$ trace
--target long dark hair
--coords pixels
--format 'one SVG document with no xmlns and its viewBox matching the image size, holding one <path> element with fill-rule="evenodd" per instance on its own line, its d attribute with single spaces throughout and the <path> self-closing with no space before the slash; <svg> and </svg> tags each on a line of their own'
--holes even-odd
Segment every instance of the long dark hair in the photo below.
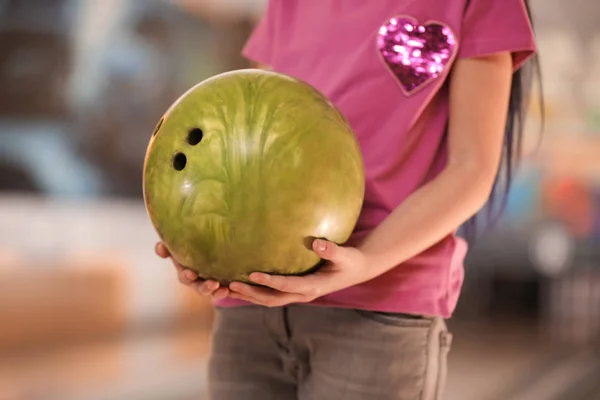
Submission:
<svg viewBox="0 0 600 400">
<path fill-rule="evenodd" d="M 525 65 L 513 74 L 502 154 L 502 159 L 499 172 L 495 180 L 490 197 L 483 211 L 479 213 L 466 222 L 462 228 L 467 239 L 471 241 L 475 241 L 478 231 L 478 223 L 481 217 L 485 217 L 486 229 L 493 228 L 505 209 L 514 176 L 521 159 L 523 136 L 527 113 L 532 92 L 533 82 L 537 81 L 539 88 L 539 100 L 542 124 L 543 130 L 544 112 L 544 106 L 540 64 L 538 54 L 535 54 Z M 529 1 L 524 0 L 528 15 L 533 24 Z"/>
</svg>

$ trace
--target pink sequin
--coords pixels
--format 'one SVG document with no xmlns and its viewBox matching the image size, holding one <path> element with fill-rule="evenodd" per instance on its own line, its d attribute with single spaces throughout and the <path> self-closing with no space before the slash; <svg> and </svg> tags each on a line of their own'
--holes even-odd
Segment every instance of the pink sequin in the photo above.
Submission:
<svg viewBox="0 0 600 400">
<path fill-rule="evenodd" d="M 384 61 L 398 79 L 402 88 L 407 95 L 414 92 L 440 75 L 444 69 L 452 60 L 456 47 L 455 35 L 449 27 L 440 23 L 434 22 L 422 25 L 410 17 L 393 17 L 381 27 L 378 34 L 377 44 Z"/>
</svg>

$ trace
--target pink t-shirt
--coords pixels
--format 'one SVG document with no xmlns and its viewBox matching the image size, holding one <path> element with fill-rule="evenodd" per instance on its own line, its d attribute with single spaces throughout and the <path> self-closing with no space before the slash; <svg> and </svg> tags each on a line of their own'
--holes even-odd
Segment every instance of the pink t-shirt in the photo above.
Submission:
<svg viewBox="0 0 600 400">
<path fill-rule="evenodd" d="M 437 175 L 446 165 L 447 149 L 445 137 L 449 114 L 448 72 L 456 59 L 479 56 L 505 51 L 512 51 L 515 71 L 535 52 L 534 37 L 523 0 L 270 0 L 265 14 L 244 48 L 244 55 L 250 59 L 310 83 L 331 99 L 346 117 L 354 130 L 362 149 L 366 172 L 366 189 L 364 207 L 354 234 L 348 244 L 356 244 L 387 217 L 405 198 Z M 468 245 L 453 233 L 422 253 L 373 280 L 317 299 L 315 305 L 434 315 L 450 318 L 455 308 L 463 280 L 463 261 Z M 215 303 L 221 307 L 245 304 L 231 298 Z"/>
</svg>

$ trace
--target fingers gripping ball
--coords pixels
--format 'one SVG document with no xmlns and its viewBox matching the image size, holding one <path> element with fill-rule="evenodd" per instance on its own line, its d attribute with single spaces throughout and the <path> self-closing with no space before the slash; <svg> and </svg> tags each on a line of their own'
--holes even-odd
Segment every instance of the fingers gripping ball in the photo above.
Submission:
<svg viewBox="0 0 600 400">
<path fill-rule="evenodd" d="M 145 159 L 143 183 L 145 204 L 150 220 L 173 258 L 181 265 L 196 272 L 203 279 L 213 279 L 225 284 L 235 280 L 246 282 L 251 271 L 289 275 L 304 274 L 321 261 L 310 246 L 310 238 L 324 238 L 340 244 L 347 240 L 355 226 L 362 205 L 364 192 L 364 172 L 360 150 L 352 129 L 337 108 L 324 96 L 308 84 L 278 73 L 250 69 L 224 73 L 201 82 L 178 99 L 167 111 L 158 124 L 149 142 Z"/>
</svg>

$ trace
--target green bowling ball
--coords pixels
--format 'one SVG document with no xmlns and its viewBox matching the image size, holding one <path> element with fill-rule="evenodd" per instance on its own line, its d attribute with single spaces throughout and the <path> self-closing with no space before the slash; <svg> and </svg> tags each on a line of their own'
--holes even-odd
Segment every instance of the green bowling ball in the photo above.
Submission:
<svg viewBox="0 0 600 400">
<path fill-rule="evenodd" d="M 301 275 L 312 271 L 321 261 L 311 248 L 312 238 L 323 238 L 339 244 L 346 242 L 355 227 L 364 199 L 364 167 L 360 149 L 352 129 L 341 113 L 325 96 L 308 84 L 283 74 L 255 69 L 243 69 L 217 75 L 199 83 L 174 102 L 159 121 L 149 142 L 144 162 L 143 186 L 146 209 L 152 225 L 174 259 L 203 278 L 216 280 L 224 284 L 234 281 L 248 282 L 248 275 L 256 271 L 285 275 Z"/>
</svg>

